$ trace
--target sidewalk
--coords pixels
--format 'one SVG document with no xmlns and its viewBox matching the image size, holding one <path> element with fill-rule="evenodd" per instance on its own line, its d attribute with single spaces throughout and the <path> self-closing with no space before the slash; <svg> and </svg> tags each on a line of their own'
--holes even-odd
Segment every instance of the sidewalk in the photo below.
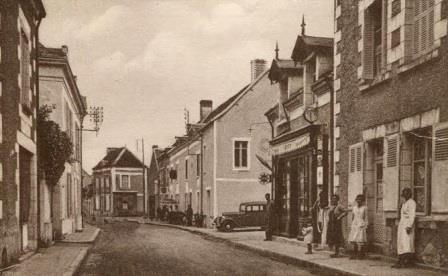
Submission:
<svg viewBox="0 0 448 276">
<path fill-rule="evenodd" d="M 382 258 L 378 256 L 370 256 L 365 260 L 350 260 L 346 257 L 342 258 L 329 258 L 330 252 L 326 251 L 316 251 L 311 255 L 304 254 L 307 249 L 298 242 L 291 239 L 279 238 L 274 238 L 274 241 L 267 242 L 263 241 L 264 237 L 264 232 L 260 231 L 253 232 L 243 231 L 227 233 L 219 232 L 214 229 L 198 228 L 182 226 L 172 225 L 153 221 L 145 220 L 145 223 L 162 226 L 172 227 L 202 235 L 208 238 L 227 243 L 233 246 L 254 252 L 260 255 L 271 258 L 290 264 L 298 265 L 302 267 L 309 267 L 318 268 L 334 274 L 345 275 L 367 275 L 376 276 L 383 275 L 414 276 L 427 275 L 431 276 L 442 275 L 447 275 L 447 273 L 419 268 L 405 269 L 392 269 L 391 266 L 394 263 L 392 259 Z M 135 222 L 143 223 L 143 220 L 135 220 Z"/>
<path fill-rule="evenodd" d="M 13 266 L 9 269 L 0 274 L 2 276 L 18 275 L 23 276 L 39 275 L 46 276 L 70 276 L 75 274 L 87 254 L 90 247 L 89 243 L 93 243 L 98 235 L 100 229 L 91 225 L 85 224 L 83 232 L 76 233 L 69 235 L 62 241 L 57 241 L 56 245 L 46 248 L 42 248 L 33 256 L 23 262 Z"/>
</svg>

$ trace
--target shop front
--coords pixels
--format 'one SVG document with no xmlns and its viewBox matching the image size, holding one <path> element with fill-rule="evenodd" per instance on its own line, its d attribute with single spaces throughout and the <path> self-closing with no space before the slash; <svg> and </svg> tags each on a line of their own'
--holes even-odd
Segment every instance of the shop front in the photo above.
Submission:
<svg viewBox="0 0 448 276">
<path fill-rule="evenodd" d="M 302 234 L 300 230 L 310 221 L 316 226 L 317 214 L 313 210 L 313 206 L 317 199 L 318 193 L 323 190 L 325 181 L 323 176 L 324 162 L 328 158 L 323 158 L 328 152 L 322 148 L 327 137 L 320 135 L 320 126 L 316 125 L 311 125 L 302 129 L 282 135 L 271 141 L 274 169 L 274 183 L 273 192 L 276 209 L 276 225 L 274 233 L 281 236 L 302 238 Z"/>
</svg>

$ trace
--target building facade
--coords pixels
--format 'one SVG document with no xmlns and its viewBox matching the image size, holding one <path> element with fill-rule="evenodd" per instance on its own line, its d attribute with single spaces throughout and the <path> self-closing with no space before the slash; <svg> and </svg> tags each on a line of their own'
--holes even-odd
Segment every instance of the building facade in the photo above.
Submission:
<svg viewBox="0 0 448 276">
<path fill-rule="evenodd" d="M 147 167 L 130 151 L 125 147 L 120 148 L 107 148 L 106 156 L 93 168 L 94 190 L 94 197 L 95 215 L 100 216 L 134 216 L 146 214 L 145 205 L 145 196 L 147 184 L 147 180 L 146 173 Z"/>
<path fill-rule="evenodd" d="M 324 196 L 328 197 L 330 178 L 329 156 L 331 129 L 331 114 L 333 54 L 332 50 L 333 42 L 332 38 L 316 37 L 305 35 L 305 23 L 302 22 L 302 34 L 297 37 L 291 60 L 279 59 L 277 46 L 276 57 L 272 62 L 269 77 L 275 86 L 277 97 L 275 104 L 265 113 L 272 126 L 272 138 L 270 142 L 273 160 L 274 199 L 277 217 L 274 233 L 290 237 L 301 237 L 301 230 L 308 221 L 312 221 L 317 229 L 317 214 L 313 210 L 313 206 L 320 192 L 324 192 Z"/>
<path fill-rule="evenodd" d="M 187 124 L 187 135 L 176 138 L 176 142 L 169 148 L 164 150 L 159 157 L 160 205 L 169 205 L 181 211 L 185 211 L 190 204 L 195 213 L 204 215 L 206 226 L 211 227 L 214 219 L 224 212 L 237 211 L 241 202 L 263 200 L 264 194 L 272 192 L 270 183 L 260 184 L 259 178 L 261 174 L 271 172 L 257 159 L 270 160 L 269 143 L 271 132 L 269 124 L 263 114 L 266 109 L 274 104 L 276 98 L 273 89 L 267 76 L 269 71 L 265 69 L 265 61 L 261 60 L 251 61 L 253 81 L 214 110 L 211 101 L 205 100 L 200 101 L 200 119 L 197 124 Z"/>
<path fill-rule="evenodd" d="M 47 106 L 52 108 L 50 115 L 50 119 L 57 123 L 67 134 L 73 145 L 73 153 L 70 162 L 66 162 L 64 171 L 58 183 L 55 187 L 50 187 L 43 181 L 40 188 L 41 232 L 41 237 L 45 242 L 54 238 L 60 239 L 67 234 L 82 230 L 82 219 L 81 208 L 82 200 L 81 196 L 82 170 L 81 166 L 82 162 L 82 132 L 81 128 L 87 107 L 85 98 L 81 95 L 76 82 L 76 77 L 72 71 L 70 66 L 68 54 L 68 49 L 65 45 L 60 48 L 47 48 L 41 45 L 39 51 L 39 59 L 40 73 L 39 77 L 40 91 L 39 102 L 40 106 Z"/>
<path fill-rule="evenodd" d="M 38 85 L 37 81 L 38 71 L 36 56 L 38 45 L 38 32 L 40 23 L 45 14 L 44 6 L 40 0 L 19 1 L 15 0 L 5 0 L 0 2 L 0 104 L 1 108 L 0 119 L 0 230 L 2 234 L 0 238 L 0 266 L 4 266 L 16 259 L 26 251 L 37 249 L 38 243 L 39 224 L 37 199 L 38 198 L 36 135 L 36 118 L 38 102 Z"/>
<path fill-rule="evenodd" d="M 401 203 L 400 192 L 405 187 L 410 188 L 417 203 L 416 236 L 416 251 L 418 260 L 423 263 L 439 267 L 448 268 L 448 250 L 446 245 L 448 241 L 448 187 L 446 183 L 448 176 L 448 78 L 448 49 L 447 30 L 448 0 L 373 0 L 353 1 L 335 1 L 335 74 L 334 87 L 336 92 L 335 111 L 335 185 L 344 203 L 350 206 L 358 194 L 365 193 L 367 200 L 369 226 L 367 230 L 371 250 L 390 255 L 396 255 L 398 215 Z"/>
</svg>

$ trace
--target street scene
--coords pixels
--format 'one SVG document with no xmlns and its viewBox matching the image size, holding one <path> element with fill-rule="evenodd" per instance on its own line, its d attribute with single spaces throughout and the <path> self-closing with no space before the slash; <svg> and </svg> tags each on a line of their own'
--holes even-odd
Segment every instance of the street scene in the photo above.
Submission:
<svg viewBox="0 0 448 276">
<path fill-rule="evenodd" d="M 448 0 L 63 0 L 1 0 L 0 11 L 0 275 L 432 275 L 448 275 Z"/>
</svg>

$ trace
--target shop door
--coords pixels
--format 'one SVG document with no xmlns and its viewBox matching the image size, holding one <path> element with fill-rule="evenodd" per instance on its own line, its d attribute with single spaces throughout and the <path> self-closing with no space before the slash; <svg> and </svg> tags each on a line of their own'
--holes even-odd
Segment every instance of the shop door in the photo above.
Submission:
<svg viewBox="0 0 448 276">
<path fill-rule="evenodd" d="M 290 210 L 289 233 L 290 235 L 296 237 L 299 232 L 298 230 L 299 210 L 299 182 L 300 184 L 299 173 L 300 170 L 299 165 L 299 159 L 293 159 L 289 161 L 290 165 Z"/>
<path fill-rule="evenodd" d="M 298 220 L 297 229 L 302 229 L 306 224 L 307 220 L 311 219 L 311 214 L 310 210 L 312 205 L 312 198 L 311 193 L 312 189 L 311 184 L 311 163 L 310 165 L 311 159 L 308 155 L 303 155 L 298 160 Z M 298 231 L 300 237 L 301 233 L 302 232 Z"/>
<path fill-rule="evenodd" d="M 368 216 L 370 227 L 370 238 L 374 246 L 380 246 L 380 248 L 383 243 L 385 238 L 385 223 L 383 213 L 383 146 L 382 142 L 377 142 L 372 144 L 372 156 L 370 160 L 372 163 L 372 171 L 368 172 L 373 174 L 373 183 L 369 183 L 369 187 L 367 187 L 367 200 Z"/>
</svg>

